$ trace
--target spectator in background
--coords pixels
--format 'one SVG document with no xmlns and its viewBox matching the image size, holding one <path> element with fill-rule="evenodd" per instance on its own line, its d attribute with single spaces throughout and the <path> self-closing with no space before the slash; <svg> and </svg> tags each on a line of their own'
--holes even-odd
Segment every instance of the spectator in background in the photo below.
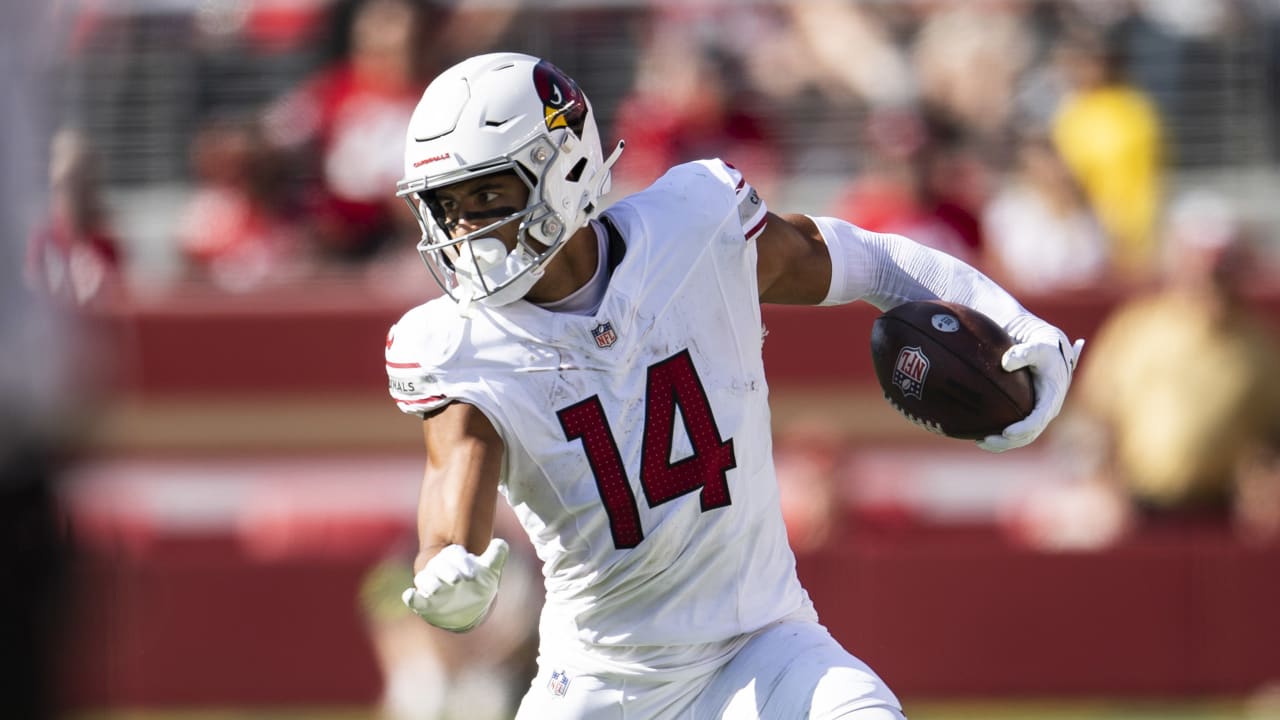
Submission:
<svg viewBox="0 0 1280 720">
<path fill-rule="evenodd" d="M 986 235 L 986 271 L 1009 286 L 1028 293 L 1055 292 L 1079 288 L 1098 282 L 1108 269 L 1107 241 L 1103 231 L 1076 182 L 1062 162 L 1049 138 L 1041 132 L 1029 129 L 1018 134 L 1014 169 L 985 210 L 983 224 Z"/>
<path fill-rule="evenodd" d="M 385 188 L 401 176 L 403 130 L 421 91 L 421 66 L 418 43 L 425 36 L 422 11 L 410 0 L 368 0 L 358 5 L 351 22 L 348 57 L 325 69 L 266 112 L 267 139 L 274 145 L 293 151 L 311 180 L 304 205 L 307 230 L 322 256 L 344 262 L 370 258 L 401 228 L 397 223 L 404 219 L 403 206 L 385 198 Z"/>
<path fill-rule="evenodd" d="M 913 102 L 916 81 L 888 18 L 898 6 L 882 3 L 852 3 L 841 0 L 812 0 L 803 2 L 753 4 L 757 30 L 753 33 L 738 33 L 748 38 L 749 47 L 739 53 L 752 86 L 762 94 L 781 130 L 780 156 L 784 158 L 786 171 L 796 176 L 825 175 L 847 175 L 861 157 L 841 150 L 852 146 L 849 117 L 861 118 L 869 108 L 901 107 Z"/>
<path fill-rule="evenodd" d="M 1147 94 L 1120 78 L 1118 53 L 1098 36 L 1074 30 L 1058 44 L 1057 61 L 1069 88 L 1052 121 L 1052 136 L 1057 150 L 1081 186 L 1111 242 L 1112 264 L 1121 280 L 1140 280 L 1152 274 L 1157 260 L 1156 221 L 1160 206 L 1163 180 L 1161 119 Z"/>
<path fill-rule="evenodd" d="M 869 230 L 909 236 L 918 242 L 972 262 L 981 257 L 982 239 L 977 200 L 986 184 L 986 169 L 954 127 L 932 122 L 913 110 L 896 109 L 873 112 L 866 125 L 867 168 L 837 197 L 831 213 Z"/>
<path fill-rule="evenodd" d="M 1273 329 L 1250 311 L 1242 295 L 1257 261 L 1251 254 L 1246 229 L 1221 197 L 1196 191 L 1175 206 L 1168 225 L 1168 262 L 1163 286 L 1120 307 L 1099 332 L 1075 396 L 1076 421 L 1088 429 L 1098 463 L 1097 473 L 1139 519 L 1226 517 L 1233 513 L 1245 534 L 1280 536 L 1280 410 L 1280 356 Z"/>
<path fill-rule="evenodd" d="M 197 134 L 192 150 L 196 187 L 180 219 L 177 231 L 183 253 L 192 269 L 221 287 L 232 290 L 248 290 L 270 281 L 286 280 L 297 276 L 305 264 L 303 240 L 284 203 L 280 190 L 288 185 L 281 178 L 283 165 L 262 140 L 258 129 L 247 121 L 223 121 L 206 124 Z"/>
<path fill-rule="evenodd" d="M 24 273 L 27 285 L 43 293 L 78 304 L 88 303 L 110 288 L 117 287 L 121 277 L 122 254 L 117 240 L 107 221 L 95 159 L 80 131 L 67 128 L 55 134 L 50 144 L 49 171 L 50 208 L 48 220 L 37 229 L 28 245 Z"/>
<path fill-rule="evenodd" d="M 1033 34 L 1027 18 L 1033 5 L 1023 0 L 978 0 L 964 3 L 956 2 L 928 5 L 912 47 L 912 58 L 920 89 L 920 103 L 980 139 L 985 147 L 1001 143 L 1008 124 L 1018 80 L 1033 58 Z"/>
<path fill-rule="evenodd" d="M 773 96 L 795 96 L 801 87 L 812 85 L 825 95 L 856 99 L 871 107 L 898 107 L 910 102 L 917 91 L 912 69 L 881 14 L 894 8 L 868 3 L 851 3 L 838 0 L 809 0 L 780 4 L 780 27 L 763 35 L 749 57 L 756 70 L 753 74 L 756 84 Z"/>
<path fill-rule="evenodd" d="M 763 193 L 774 186 L 779 174 L 779 148 L 766 118 L 752 108 L 758 107 L 735 59 L 682 30 L 658 22 L 639 57 L 634 87 L 620 103 L 615 120 L 615 134 L 627 139 L 627 149 L 614 174 L 620 195 L 647 186 L 673 165 L 697 159 L 724 157 L 751 176 Z"/>
</svg>

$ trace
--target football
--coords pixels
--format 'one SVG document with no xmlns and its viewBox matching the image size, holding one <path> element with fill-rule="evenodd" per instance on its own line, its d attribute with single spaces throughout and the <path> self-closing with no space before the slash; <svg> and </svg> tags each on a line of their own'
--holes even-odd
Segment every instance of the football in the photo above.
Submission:
<svg viewBox="0 0 1280 720">
<path fill-rule="evenodd" d="M 996 322 L 979 312 L 961 305 L 937 301 L 907 302 L 884 313 L 873 322 L 871 348 L 876 376 L 889 403 L 910 421 L 934 433 L 954 438 L 977 439 L 1002 432 L 1005 427 L 1024 418 L 1034 406 L 1034 391 L 1030 371 L 1025 368 L 1009 373 L 1001 367 L 1001 357 L 1014 341 Z"/>
</svg>

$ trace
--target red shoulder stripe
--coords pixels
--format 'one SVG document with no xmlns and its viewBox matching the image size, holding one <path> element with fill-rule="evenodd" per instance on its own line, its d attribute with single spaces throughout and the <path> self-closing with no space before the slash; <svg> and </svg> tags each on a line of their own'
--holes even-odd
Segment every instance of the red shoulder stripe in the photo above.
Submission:
<svg viewBox="0 0 1280 720">
<path fill-rule="evenodd" d="M 424 405 L 438 402 L 447 398 L 445 395 L 438 395 L 426 398 L 411 400 L 407 400 L 397 399 L 396 402 L 407 405 Z"/>
</svg>

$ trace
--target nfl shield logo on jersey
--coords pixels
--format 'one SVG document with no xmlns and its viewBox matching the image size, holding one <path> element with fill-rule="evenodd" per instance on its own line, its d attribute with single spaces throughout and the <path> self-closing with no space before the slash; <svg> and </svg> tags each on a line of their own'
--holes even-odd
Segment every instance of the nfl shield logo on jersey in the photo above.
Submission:
<svg viewBox="0 0 1280 720">
<path fill-rule="evenodd" d="M 893 374 L 893 383 L 901 390 L 904 395 L 922 399 L 922 388 L 930 366 L 930 362 L 919 347 L 902 347 L 896 361 Z"/>
<path fill-rule="evenodd" d="M 566 695 L 569 683 L 569 679 L 566 672 L 561 670 L 557 670 L 552 672 L 550 679 L 547 686 L 550 693 L 558 697 L 562 697 Z"/>
<path fill-rule="evenodd" d="M 598 347 L 603 349 L 611 347 L 617 341 L 617 336 L 610 322 L 604 322 L 592 329 L 592 335 Z"/>
</svg>

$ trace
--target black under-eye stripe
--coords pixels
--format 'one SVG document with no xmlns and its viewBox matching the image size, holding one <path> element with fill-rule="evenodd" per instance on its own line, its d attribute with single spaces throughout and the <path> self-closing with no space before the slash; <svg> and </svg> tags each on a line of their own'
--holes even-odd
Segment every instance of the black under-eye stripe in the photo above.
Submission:
<svg viewBox="0 0 1280 720">
<path fill-rule="evenodd" d="M 517 208 L 508 206 L 503 207 L 493 208 L 485 210 L 470 212 L 463 215 L 463 219 L 501 219 L 519 212 Z"/>
</svg>

